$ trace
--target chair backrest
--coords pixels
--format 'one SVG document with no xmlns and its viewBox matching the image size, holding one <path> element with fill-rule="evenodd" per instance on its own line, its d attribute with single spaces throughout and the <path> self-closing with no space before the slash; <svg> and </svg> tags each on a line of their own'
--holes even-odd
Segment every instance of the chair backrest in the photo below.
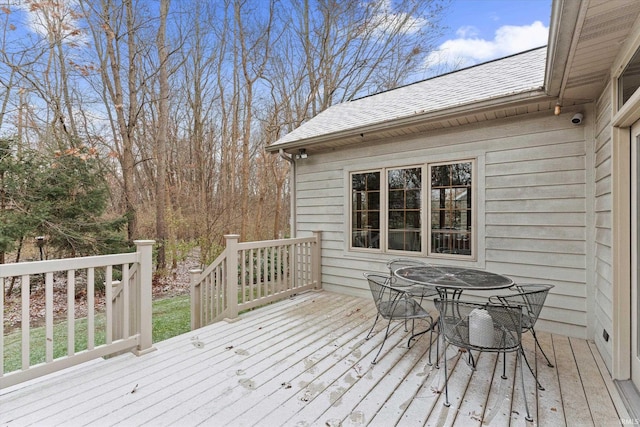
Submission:
<svg viewBox="0 0 640 427">
<path fill-rule="evenodd" d="M 546 299 L 549 292 L 554 286 L 549 284 L 518 284 L 515 286 L 517 293 L 501 295 L 496 296 L 503 304 L 510 305 L 519 305 L 523 306 L 523 328 L 528 329 L 533 328 L 544 305 Z"/>
<path fill-rule="evenodd" d="M 379 308 L 380 302 L 384 300 L 388 300 L 390 295 L 390 290 L 389 285 L 391 280 L 391 276 L 379 273 L 363 273 L 368 282 L 372 296 L 377 307 Z"/>
<path fill-rule="evenodd" d="M 478 302 L 462 301 L 458 299 L 436 299 L 435 304 L 440 316 L 440 331 L 446 341 L 459 347 L 484 351 L 515 351 L 520 347 L 522 331 L 522 308 L 518 306 L 511 306 L 487 302 Z"/>
<path fill-rule="evenodd" d="M 428 264 L 419 260 L 414 259 L 402 258 L 397 258 L 399 259 L 394 259 L 388 262 L 387 261 L 387 266 L 391 275 L 393 275 L 395 270 L 399 268 L 413 266 L 424 266 L 428 265 Z"/>
<path fill-rule="evenodd" d="M 402 258 L 398 258 L 387 262 L 387 266 L 391 277 L 391 282 L 396 286 L 411 286 L 413 283 L 404 279 L 395 276 L 394 273 L 397 269 L 404 267 L 423 266 L 427 266 L 428 264 L 419 260 L 413 259 Z"/>
<path fill-rule="evenodd" d="M 386 319 L 405 319 L 429 317 L 429 313 L 422 308 L 406 291 L 400 289 L 396 289 L 391 276 L 385 274 L 375 273 L 366 273 L 363 275 L 367 278 L 371 292 L 379 314 Z"/>
<path fill-rule="evenodd" d="M 365 277 L 368 281 L 371 292 L 378 311 L 382 315 L 386 317 L 389 312 L 391 312 L 395 303 L 401 296 L 402 292 L 389 286 L 393 277 L 388 275 L 379 273 L 364 273 Z"/>
</svg>

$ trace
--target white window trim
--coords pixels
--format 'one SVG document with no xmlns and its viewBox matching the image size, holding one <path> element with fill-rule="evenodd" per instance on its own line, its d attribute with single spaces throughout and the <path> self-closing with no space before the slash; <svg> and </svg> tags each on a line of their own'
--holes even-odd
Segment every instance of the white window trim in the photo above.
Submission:
<svg viewBox="0 0 640 427">
<path fill-rule="evenodd" d="M 426 174 L 428 179 L 426 187 L 428 192 L 426 202 L 427 206 L 424 210 L 423 227 L 426 227 L 426 232 L 423 238 L 427 240 L 423 250 L 426 257 L 437 259 L 455 259 L 467 261 L 473 261 L 477 260 L 477 241 L 479 237 L 478 228 L 478 212 L 477 181 L 478 171 L 477 167 L 478 163 L 476 158 L 465 158 L 425 163 L 427 170 Z M 471 223 L 471 255 L 441 254 L 432 251 L 431 246 L 431 178 L 430 169 L 432 166 L 445 165 L 459 163 L 467 163 L 468 161 L 472 166 L 472 179 L 471 188 L 472 192 L 471 203 L 472 208 Z"/>
<path fill-rule="evenodd" d="M 484 215 L 484 207 L 480 205 L 484 197 L 479 194 L 478 183 L 484 175 L 481 171 L 484 162 L 477 156 L 471 156 L 467 156 L 438 158 L 420 164 L 388 164 L 360 169 L 345 169 L 345 199 L 348 205 L 345 214 L 349 217 L 345 222 L 347 226 L 345 232 L 345 250 L 347 254 L 379 254 L 395 256 L 402 255 L 440 260 L 470 262 L 477 264 L 480 260 L 478 252 L 478 241 L 485 236 L 479 229 L 479 221 L 480 215 Z M 429 168 L 433 165 L 472 162 L 472 240 L 471 255 L 439 254 L 430 254 L 430 185 Z M 421 252 L 392 250 L 388 250 L 388 170 L 417 168 L 422 167 L 422 177 L 421 240 Z M 353 222 L 352 199 L 352 174 L 380 172 L 381 185 L 380 206 L 380 248 L 361 248 L 352 246 L 352 230 Z"/>
</svg>

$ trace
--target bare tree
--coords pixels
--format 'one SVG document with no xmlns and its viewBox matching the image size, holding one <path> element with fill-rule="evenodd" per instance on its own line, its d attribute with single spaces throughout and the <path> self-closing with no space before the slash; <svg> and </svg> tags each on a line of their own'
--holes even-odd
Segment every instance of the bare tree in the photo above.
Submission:
<svg viewBox="0 0 640 427">
<path fill-rule="evenodd" d="M 89 22 L 89 27 L 93 35 L 94 47 L 101 77 L 102 95 L 105 109 L 110 119 L 114 149 L 120 164 L 124 198 L 124 210 L 128 218 L 128 238 L 132 240 L 138 237 L 137 225 L 138 221 L 138 207 L 135 180 L 136 159 L 135 148 L 135 130 L 139 115 L 138 92 L 142 83 L 138 81 L 139 73 L 139 49 L 137 41 L 138 27 L 133 0 L 81 0 L 80 3 Z"/>
<path fill-rule="evenodd" d="M 166 180 L 167 170 L 166 166 L 167 152 L 167 129 L 169 125 L 169 92 L 168 69 L 168 52 L 166 44 L 166 31 L 167 17 L 169 10 L 170 0 L 160 0 L 160 16 L 157 37 L 156 41 L 157 45 L 159 66 L 159 94 L 158 131 L 156 137 L 156 161 L 157 165 L 156 190 L 156 238 L 158 242 L 157 265 L 157 270 L 163 270 L 166 266 L 166 246 L 167 232 L 165 220 L 165 211 L 167 207 L 166 188 Z"/>
</svg>

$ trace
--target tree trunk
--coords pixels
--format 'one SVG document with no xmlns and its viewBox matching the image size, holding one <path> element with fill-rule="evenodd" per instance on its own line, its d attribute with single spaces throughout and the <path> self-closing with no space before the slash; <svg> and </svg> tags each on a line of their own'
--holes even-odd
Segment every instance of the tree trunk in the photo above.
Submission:
<svg viewBox="0 0 640 427">
<path fill-rule="evenodd" d="M 166 23 L 170 0 L 160 0 L 160 23 L 157 35 L 157 44 L 159 63 L 159 83 L 160 93 L 159 100 L 158 125 L 156 141 L 156 161 L 157 165 L 156 188 L 156 239 L 158 244 L 157 259 L 157 270 L 160 271 L 166 267 L 166 246 L 167 234 L 165 218 L 165 211 L 167 207 L 166 186 L 167 130 L 169 121 L 168 104 L 169 93 L 168 70 L 167 60 L 168 56 L 165 39 L 166 39 Z"/>
</svg>

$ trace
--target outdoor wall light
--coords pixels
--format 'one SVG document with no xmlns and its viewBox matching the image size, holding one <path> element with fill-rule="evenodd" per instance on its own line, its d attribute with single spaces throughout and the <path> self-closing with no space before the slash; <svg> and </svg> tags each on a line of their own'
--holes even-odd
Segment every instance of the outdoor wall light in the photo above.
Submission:
<svg viewBox="0 0 640 427">
<path fill-rule="evenodd" d="M 583 119 L 583 114 L 581 113 L 578 113 L 574 114 L 571 120 L 571 123 L 575 125 L 578 125 L 582 123 Z"/>
<path fill-rule="evenodd" d="M 308 158 L 308 156 L 306 152 L 306 149 L 302 148 L 303 149 L 299 149 L 299 153 L 294 157 L 297 159 L 304 159 Z"/>
</svg>

